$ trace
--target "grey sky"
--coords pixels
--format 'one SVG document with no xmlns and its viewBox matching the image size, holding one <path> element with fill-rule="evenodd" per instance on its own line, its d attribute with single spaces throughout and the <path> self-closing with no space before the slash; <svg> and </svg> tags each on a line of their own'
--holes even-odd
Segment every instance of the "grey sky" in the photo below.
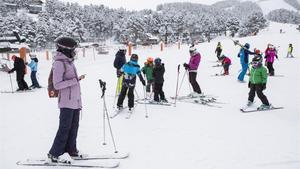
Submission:
<svg viewBox="0 0 300 169">
<path fill-rule="evenodd" d="M 173 2 L 189 2 L 205 4 L 209 5 L 221 0 L 63 0 L 61 1 L 68 2 L 78 2 L 78 3 L 83 5 L 94 4 L 102 4 L 109 7 L 114 8 L 118 8 L 122 7 L 129 10 L 133 10 L 150 9 L 155 9 L 158 4 Z"/>
</svg>

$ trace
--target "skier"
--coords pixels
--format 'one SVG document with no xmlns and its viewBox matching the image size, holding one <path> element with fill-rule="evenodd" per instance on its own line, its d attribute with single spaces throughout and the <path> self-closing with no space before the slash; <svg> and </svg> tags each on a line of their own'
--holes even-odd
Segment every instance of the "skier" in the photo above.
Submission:
<svg viewBox="0 0 300 169">
<path fill-rule="evenodd" d="M 14 66 L 10 71 L 9 69 L 8 73 L 14 73 L 12 72 L 16 71 L 16 78 L 17 82 L 19 89 L 18 87 L 17 91 L 30 90 L 25 80 L 24 81 L 25 71 L 25 64 L 23 59 L 18 57 L 15 54 L 14 56 L 13 54 L 12 59 L 14 62 Z"/>
<path fill-rule="evenodd" d="M 189 48 L 190 58 L 189 64 L 185 63 L 182 65 L 186 68 L 185 69 L 189 71 L 189 82 L 191 83 L 193 90 L 193 91 L 190 95 L 190 96 L 195 97 L 199 96 L 202 93 L 199 85 L 196 80 L 197 74 L 197 70 L 201 60 L 201 56 L 199 52 L 198 52 L 194 46 L 192 46 Z"/>
<path fill-rule="evenodd" d="M 218 62 L 220 60 L 220 56 L 222 52 L 222 47 L 221 42 L 218 42 L 215 52 L 217 54 Z"/>
<path fill-rule="evenodd" d="M 117 89 L 117 94 L 119 94 L 121 90 L 123 77 L 121 76 L 122 74 L 120 70 L 122 67 L 126 62 L 126 49 L 123 45 L 117 52 L 115 56 L 114 65 L 115 69 L 116 67 L 116 72 L 118 80 Z"/>
<path fill-rule="evenodd" d="M 239 58 L 240 56 L 240 62 L 242 67 L 242 71 L 240 73 L 238 77 L 238 81 L 240 82 L 244 82 L 244 76 L 246 75 L 248 68 L 249 58 L 249 54 L 252 55 L 256 53 L 250 51 L 249 48 L 250 48 L 250 44 L 249 43 L 245 43 L 245 45 L 243 47 L 242 46 L 238 55 Z"/>
<path fill-rule="evenodd" d="M 31 84 L 30 88 L 41 88 L 41 87 L 38 82 L 36 77 L 38 62 L 38 60 L 35 54 L 29 54 L 31 61 L 29 64 L 26 62 L 26 65 L 30 67 L 31 69 L 31 74 L 30 78 L 31 76 L 32 86 Z"/>
<path fill-rule="evenodd" d="M 292 53 L 293 52 L 293 48 L 292 44 L 289 44 L 287 56 L 285 57 L 289 57 L 289 56 L 293 58 L 294 57 Z"/>
<path fill-rule="evenodd" d="M 224 71 L 225 72 L 221 75 L 229 75 L 229 68 L 231 64 L 231 62 L 230 58 L 225 56 L 226 55 L 222 55 L 220 58 L 220 60 L 222 64 Z"/>
<path fill-rule="evenodd" d="M 156 58 L 154 61 L 155 65 L 153 70 L 154 86 L 154 101 L 157 102 L 168 102 L 165 97 L 163 90 L 164 77 L 165 70 L 164 63 L 161 63 L 161 59 L 160 58 Z"/>
<path fill-rule="evenodd" d="M 120 68 L 120 72 L 124 74 L 124 78 L 122 84 L 122 88 L 118 99 L 117 106 L 118 110 L 121 110 L 123 107 L 123 102 L 125 98 L 128 89 L 128 107 L 130 112 L 134 106 L 134 90 L 136 82 L 136 75 L 137 75 L 144 86 L 146 85 L 145 80 L 144 80 L 140 70 L 140 66 L 138 64 L 138 55 L 136 54 L 132 54 L 130 60 L 130 61 L 123 65 L 121 69 Z"/>
<path fill-rule="evenodd" d="M 153 91 L 154 86 L 153 81 L 153 70 L 154 66 L 153 63 L 153 59 L 152 57 L 148 57 L 146 62 L 144 63 L 144 67 L 142 69 L 143 74 L 146 75 L 147 82 L 146 89 L 146 99 L 150 99 L 151 97 L 151 90 Z"/>
<path fill-rule="evenodd" d="M 78 151 L 76 143 L 77 136 L 79 124 L 79 119 L 80 111 L 82 108 L 80 85 L 79 81 L 85 78 L 85 75 L 77 76 L 76 68 L 73 62 L 76 54 L 75 49 L 78 44 L 74 39 L 67 37 L 61 37 L 56 40 L 57 53 L 54 58 L 55 60 L 52 66 L 53 74 L 53 83 L 55 89 L 59 90 L 58 103 L 58 107 L 60 108 L 59 125 L 53 144 L 47 156 L 50 163 L 70 163 L 70 161 L 66 159 L 59 157 L 66 152 L 73 158 L 79 158 L 84 156 Z"/>
<path fill-rule="evenodd" d="M 266 65 L 268 69 L 269 73 L 270 76 L 274 76 L 274 72 L 273 63 L 275 59 L 275 56 L 278 60 L 277 52 L 273 45 L 269 45 L 269 49 L 265 52 Z"/>
<path fill-rule="evenodd" d="M 248 85 L 248 86 L 250 89 L 249 93 L 247 106 L 249 106 L 253 105 L 254 98 L 255 96 L 255 91 L 263 104 L 257 109 L 266 109 L 271 108 L 271 106 L 268 101 L 267 97 L 263 94 L 263 90 L 267 89 L 266 88 L 267 78 L 267 69 L 263 66 L 262 61 L 263 59 L 261 55 L 259 54 L 255 54 L 254 58 L 252 60 L 251 64 L 252 66 L 250 72 L 250 79 Z"/>
</svg>

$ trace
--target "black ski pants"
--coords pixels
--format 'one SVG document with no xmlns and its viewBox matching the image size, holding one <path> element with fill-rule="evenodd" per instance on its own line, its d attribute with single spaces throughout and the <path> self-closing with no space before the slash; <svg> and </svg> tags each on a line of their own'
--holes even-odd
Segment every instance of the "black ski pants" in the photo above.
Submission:
<svg viewBox="0 0 300 169">
<path fill-rule="evenodd" d="M 151 90 L 153 91 L 154 86 L 153 88 L 154 85 L 153 80 L 147 80 L 146 91 L 147 92 L 149 92 L 150 94 Z"/>
<path fill-rule="evenodd" d="M 67 152 L 71 155 L 71 154 L 75 154 L 78 150 L 77 149 L 76 142 L 79 124 L 79 119 L 80 109 L 61 108 L 60 110 L 59 123 L 59 127 L 55 138 L 52 146 L 49 152 L 53 156 L 57 157 Z"/>
<path fill-rule="evenodd" d="M 250 90 L 248 98 L 249 101 L 253 102 L 255 97 L 255 92 L 263 104 L 268 105 L 269 105 L 268 99 L 267 98 L 263 93 L 263 91 L 264 89 L 262 84 L 250 84 Z"/>
<path fill-rule="evenodd" d="M 267 66 L 269 73 L 270 76 L 273 76 L 274 74 L 274 70 L 273 63 L 271 62 L 267 62 Z"/>
<path fill-rule="evenodd" d="M 125 84 L 123 84 L 122 87 L 120 94 L 118 99 L 117 106 L 121 107 L 123 104 L 124 98 L 125 100 L 126 92 L 128 95 L 128 107 L 130 108 L 134 107 L 134 86 L 130 87 L 129 87 Z M 128 94 L 127 92 L 128 89 Z"/>
<path fill-rule="evenodd" d="M 199 93 L 200 95 L 201 91 L 200 87 L 196 80 L 197 74 L 197 72 L 189 72 L 189 81 L 191 84 L 194 92 Z"/>
<path fill-rule="evenodd" d="M 24 75 L 26 75 L 22 72 L 17 72 L 16 74 L 16 78 L 19 89 L 20 90 L 22 90 L 29 89 L 29 88 L 25 80 L 24 79 Z"/>
<path fill-rule="evenodd" d="M 154 101 L 160 102 L 159 101 L 161 100 L 165 100 L 165 96 L 163 90 L 163 83 L 159 84 L 161 83 L 155 83 L 154 86 Z"/>
</svg>

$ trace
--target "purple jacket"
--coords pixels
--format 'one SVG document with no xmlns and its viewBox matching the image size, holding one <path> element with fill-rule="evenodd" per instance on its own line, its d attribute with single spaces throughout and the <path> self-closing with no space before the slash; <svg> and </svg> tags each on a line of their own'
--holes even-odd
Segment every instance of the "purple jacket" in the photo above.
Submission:
<svg viewBox="0 0 300 169">
<path fill-rule="evenodd" d="M 57 52 L 56 57 L 55 55 L 55 60 L 52 66 L 53 72 L 53 79 L 54 89 L 59 90 L 58 103 L 58 107 L 60 108 L 81 109 L 82 107 L 81 96 L 79 80 L 77 74 L 75 66 L 73 62 L 73 59 L 67 57 L 63 54 L 61 52 Z M 65 62 L 65 67 L 64 65 Z"/>
<path fill-rule="evenodd" d="M 200 53 L 196 52 L 190 57 L 189 66 L 189 72 L 197 72 L 198 67 L 201 59 L 201 57 Z"/>
<path fill-rule="evenodd" d="M 266 56 L 266 61 L 269 62 L 273 63 L 275 59 L 276 55 L 276 50 L 268 49 L 270 50 L 268 50 L 265 52 Z"/>
</svg>

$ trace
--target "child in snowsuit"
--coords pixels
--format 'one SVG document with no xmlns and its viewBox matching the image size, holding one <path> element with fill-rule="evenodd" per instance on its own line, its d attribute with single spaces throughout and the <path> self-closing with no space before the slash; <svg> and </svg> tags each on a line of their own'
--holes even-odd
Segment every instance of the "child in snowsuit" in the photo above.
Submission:
<svg viewBox="0 0 300 169">
<path fill-rule="evenodd" d="M 38 63 L 38 59 L 37 59 L 35 54 L 29 54 L 30 58 L 31 58 L 31 62 L 28 64 L 26 61 L 26 65 L 30 67 L 31 71 L 31 75 L 30 78 L 31 76 L 32 85 L 29 87 L 34 88 L 41 88 L 37 80 L 36 76 Z"/>
<path fill-rule="evenodd" d="M 268 77 L 267 73 L 267 69 L 263 66 L 262 61 L 263 60 L 261 55 L 259 54 L 255 54 L 255 56 L 252 60 L 251 64 L 252 66 L 250 72 L 250 79 L 248 85 L 248 86 L 250 89 L 248 99 L 248 104 L 246 105 L 250 106 L 252 105 L 254 100 L 255 94 L 256 93 L 263 104 L 258 108 L 260 109 L 265 109 L 270 108 L 270 105 L 267 98 L 263 93 L 263 89 L 264 91 L 266 89 L 267 77 Z"/>
<path fill-rule="evenodd" d="M 240 57 L 240 62 L 242 67 L 242 71 L 240 73 L 238 77 L 238 81 L 240 82 L 244 82 L 244 77 L 246 74 L 248 69 L 249 59 L 249 54 L 252 55 L 255 53 L 253 52 L 252 52 L 248 49 L 250 49 L 250 45 L 251 44 L 247 43 L 240 49 L 239 55 L 238 53 L 238 57 Z"/>
<path fill-rule="evenodd" d="M 138 55 L 134 54 L 132 54 L 130 60 L 130 61 L 123 65 L 120 71 L 124 74 L 124 78 L 122 83 L 122 87 L 118 100 L 117 105 L 118 109 L 122 109 L 123 105 L 123 102 L 125 98 L 128 89 L 128 107 L 130 111 L 134 106 L 134 90 L 136 82 L 136 78 L 137 74 L 144 87 L 146 85 L 145 80 L 144 80 L 140 70 L 140 66 L 138 64 Z"/>
<path fill-rule="evenodd" d="M 229 58 L 224 55 L 223 54 L 220 58 L 220 60 L 222 64 L 224 71 L 223 75 L 229 75 L 229 68 L 231 64 L 231 62 L 230 58 Z"/>
<path fill-rule="evenodd" d="M 215 52 L 217 55 L 218 60 L 220 60 L 220 56 L 222 52 L 222 46 L 220 42 L 218 42 Z"/>
<path fill-rule="evenodd" d="M 196 96 L 202 93 L 202 92 L 199 85 L 196 80 L 197 74 L 197 70 L 200 63 L 201 57 L 200 53 L 198 52 L 194 46 L 191 46 L 189 50 L 190 56 L 189 64 L 185 63 L 182 65 L 186 68 L 185 69 L 189 71 L 189 81 L 191 84 L 193 89 L 193 93 L 189 94 Z"/>
<path fill-rule="evenodd" d="M 167 101 L 164 94 L 163 90 L 164 76 L 163 78 L 165 71 L 164 64 L 162 63 L 160 58 L 156 58 L 154 62 L 155 64 L 153 71 L 154 85 L 154 101 L 159 102 L 159 101 L 163 102 L 167 102 Z"/>
<path fill-rule="evenodd" d="M 288 56 L 293 57 L 294 57 L 293 54 L 292 56 L 293 48 L 292 44 L 289 44 L 287 56 L 285 57 L 290 57 Z"/>
<path fill-rule="evenodd" d="M 268 50 L 266 50 L 265 55 L 266 63 L 269 73 L 270 76 L 274 76 L 274 70 L 275 72 L 273 65 L 273 63 L 275 59 L 275 56 L 278 60 L 277 52 L 273 45 L 270 45 Z"/>
<path fill-rule="evenodd" d="M 151 96 L 151 87 L 153 92 L 153 67 L 154 69 L 153 63 L 153 59 L 154 58 L 150 57 L 148 59 L 147 57 L 147 62 L 145 62 L 144 67 L 142 69 L 143 74 L 146 75 L 147 82 L 146 89 L 146 97 L 149 99 Z"/>
</svg>

